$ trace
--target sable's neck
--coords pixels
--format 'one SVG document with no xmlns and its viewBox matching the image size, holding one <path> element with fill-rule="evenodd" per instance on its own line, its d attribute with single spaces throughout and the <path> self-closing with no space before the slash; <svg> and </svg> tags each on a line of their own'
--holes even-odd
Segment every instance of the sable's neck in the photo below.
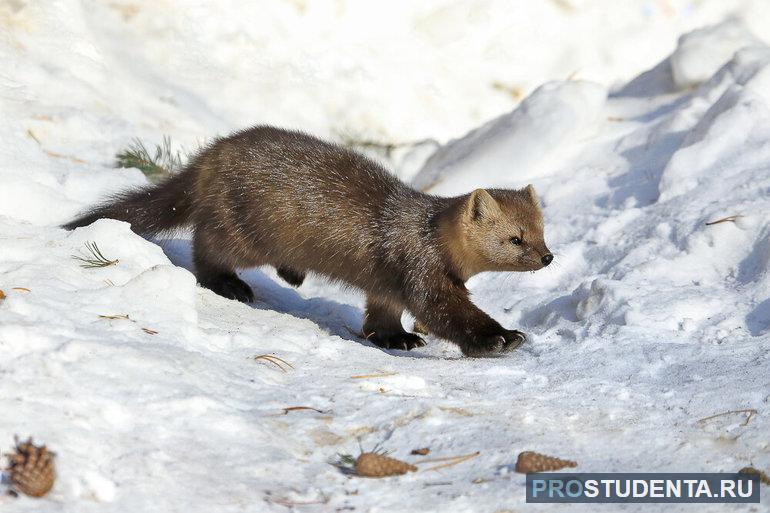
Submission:
<svg viewBox="0 0 770 513">
<path fill-rule="evenodd" d="M 446 199 L 442 209 L 438 215 L 436 223 L 439 242 L 446 260 L 449 264 L 453 273 L 464 282 L 474 275 L 484 270 L 484 266 L 480 261 L 476 253 L 469 247 L 465 232 L 468 228 L 466 220 L 466 206 L 469 195 Z"/>
</svg>

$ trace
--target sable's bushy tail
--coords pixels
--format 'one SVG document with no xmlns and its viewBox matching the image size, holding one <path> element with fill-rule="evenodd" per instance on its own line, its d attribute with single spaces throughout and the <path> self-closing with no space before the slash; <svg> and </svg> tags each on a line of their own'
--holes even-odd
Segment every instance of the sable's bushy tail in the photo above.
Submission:
<svg viewBox="0 0 770 513">
<path fill-rule="evenodd" d="M 106 218 L 129 222 L 134 232 L 145 235 L 154 235 L 187 224 L 192 214 L 193 206 L 194 168 L 189 168 L 168 178 L 161 183 L 119 193 L 110 197 L 106 202 L 93 208 L 74 220 L 61 227 L 68 230 L 88 225 L 99 219 Z"/>
</svg>

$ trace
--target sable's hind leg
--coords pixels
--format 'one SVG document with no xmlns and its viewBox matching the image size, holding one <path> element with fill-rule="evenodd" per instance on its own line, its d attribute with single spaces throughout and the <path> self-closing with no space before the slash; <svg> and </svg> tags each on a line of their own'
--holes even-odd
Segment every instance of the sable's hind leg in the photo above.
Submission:
<svg viewBox="0 0 770 513">
<path fill-rule="evenodd" d="M 363 332 L 367 339 L 384 348 L 410 350 L 416 347 L 424 346 L 425 342 L 420 336 L 405 331 L 401 323 L 401 315 L 404 309 L 368 296 Z"/>
<path fill-rule="evenodd" d="M 226 298 L 235 300 L 246 303 L 253 302 L 255 298 L 251 287 L 237 276 L 235 272 L 229 271 L 199 272 L 197 274 L 200 285 L 211 290 L 217 294 Z"/>
<path fill-rule="evenodd" d="M 295 287 L 301 286 L 306 276 L 304 272 L 297 271 L 291 268 L 283 266 L 277 268 L 278 275 L 285 281 Z"/>
<path fill-rule="evenodd" d="M 200 285 L 211 290 L 217 294 L 224 297 L 237 300 L 245 303 L 254 301 L 254 295 L 251 287 L 238 277 L 233 268 L 228 267 L 221 249 L 217 251 L 212 250 L 216 245 L 214 240 L 202 229 L 196 229 L 193 238 L 193 259 L 197 279 Z"/>
</svg>

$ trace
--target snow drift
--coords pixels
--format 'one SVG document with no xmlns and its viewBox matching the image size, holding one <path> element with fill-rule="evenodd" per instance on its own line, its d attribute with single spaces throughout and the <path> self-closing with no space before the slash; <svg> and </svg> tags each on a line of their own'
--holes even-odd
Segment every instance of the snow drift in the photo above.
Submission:
<svg viewBox="0 0 770 513">
<path fill-rule="evenodd" d="M 451 191 L 464 192 L 478 186 L 494 186 L 506 169 L 510 170 L 518 180 L 525 180 L 532 176 L 537 176 L 537 167 L 549 167 L 549 156 L 554 153 L 554 148 L 560 148 L 560 155 L 578 140 L 590 137 L 595 131 L 595 126 L 602 113 L 606 92 L 600 85 L 587 82 L 569 81 L 542 85 L 512 112 L 489 122 L 435 152 L 412 181 L 413 186 L 420 190 L 438 193 Z"/>
</svg>

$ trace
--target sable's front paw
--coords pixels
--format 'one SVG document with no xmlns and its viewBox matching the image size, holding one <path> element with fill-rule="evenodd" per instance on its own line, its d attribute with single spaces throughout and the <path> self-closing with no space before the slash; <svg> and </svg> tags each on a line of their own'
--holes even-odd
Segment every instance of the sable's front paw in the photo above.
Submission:
<svg viewBox="0 0 770 513">
<path fill-rule="evenodd" d="M 526 339 L 525 333 L 515 330 L 504 330 L 503 333 L 495 335 L 478 337 L 474 343 L 465 345 L 461 348 L 465 356 L 475 357 L 492 356 L 498 354 L 510 352 L 520 346 Z"/>
</svg>

